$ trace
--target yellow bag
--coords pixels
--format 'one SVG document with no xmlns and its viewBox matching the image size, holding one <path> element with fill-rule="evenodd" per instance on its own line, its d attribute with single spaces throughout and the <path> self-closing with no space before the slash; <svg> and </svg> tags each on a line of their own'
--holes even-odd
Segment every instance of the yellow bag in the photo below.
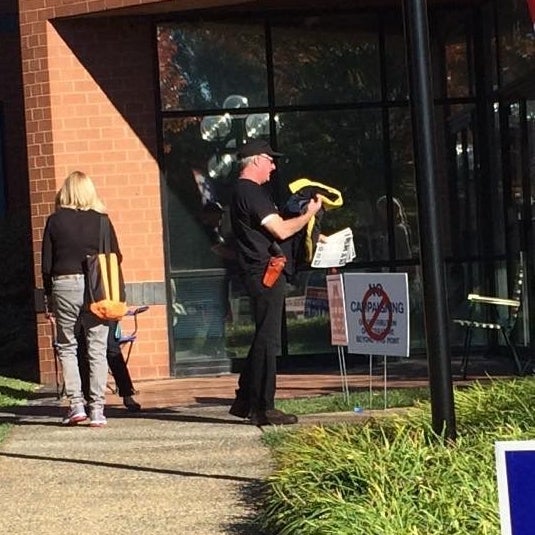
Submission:
<svg viewBox="0 0 535 535">
<path fill-rule="evenodd" d="M 98 317 L 104 320 L 120 320 L 127 311 L 124 281 L 117 254 L 110 252 L 110 239 L 109 220 L 107 216 L 103 215 L 100 222 L 100 253 L 86 256 L 86 271 L 85 275 L 86 291 L 86 298 L 89 310 Z"/>
</svg>

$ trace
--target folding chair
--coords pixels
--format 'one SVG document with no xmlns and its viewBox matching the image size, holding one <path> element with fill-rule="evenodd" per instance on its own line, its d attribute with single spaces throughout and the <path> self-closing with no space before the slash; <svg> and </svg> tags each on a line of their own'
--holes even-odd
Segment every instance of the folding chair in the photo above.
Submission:
<svg viewBox="0 0 535 535">
<path fill-rule="evenodd" d="M 137 337 L 138 325 L 138 315 L 146 311 L 151 307 L 145 305 L 134 309 L 130 309 L 126 312 L 125 317 L 134 317 L 134 327 L 133 331 L 129 334 L 124 334 L 122 331 L 120 321 L 118 324 L 115 336 L 118 342 L 122 348 L 128 344 L 128 348 L 125 360 L 125 364 L 128 366 L 129 361 L 132 349 Z"/>
<path fill-rule="evenodd" d="M 467 319 L 453 319 L 454 323 L 465 328 L 463 355 L 460 369 L 463 379 L 466 379 L 470 353 L 473 330 L 478 329 L 496 330 L 502 333 L 506 345 L 514 361 L 518 374 L 523 375 L 529 365 L 529 361 L 523 362 L 519 355 L 512 336 L 521 308 L 524 273 L 522 262 L 520 262 L 517 273 L 511 298 L 506 298 L 483 296 L 473 293 L 468 294 L 467 299 L 469 303 L 469 314 Z M 495 321 L 487 321 L 489 317 Z"/>
</svg>

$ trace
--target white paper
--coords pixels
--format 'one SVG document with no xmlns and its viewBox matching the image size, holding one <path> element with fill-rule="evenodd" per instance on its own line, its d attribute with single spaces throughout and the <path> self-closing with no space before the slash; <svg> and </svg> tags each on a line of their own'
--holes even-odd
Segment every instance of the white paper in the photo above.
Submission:
<svg viewBox="0 0 535 535">
<path fill-rule="evenodd" d="M 352 230 L 348 227 L 327 237 L 325 242 L 318 243 L 315 252 L 311 265 L 314 268 L 319 268 L 340 267 L 352 261 L 356 256 Z"/>
</svg>

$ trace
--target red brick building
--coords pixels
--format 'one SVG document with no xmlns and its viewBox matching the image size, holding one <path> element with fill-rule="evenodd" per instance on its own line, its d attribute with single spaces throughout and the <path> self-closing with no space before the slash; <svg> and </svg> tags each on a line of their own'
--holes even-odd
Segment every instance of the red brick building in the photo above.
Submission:
<svg viewBox="0 0 535 535">
<path fill-rule="evenodd" d="M 53 1 L 20 1 L 20 49 L 21 53 L 24 105 L 29 189 L 36 286 L 40 287 L 40 243 L 46 218 L 53 208 L 54 195 L 66 175 L 74 169 L 83 170 L 93 178 L 106 204 L 121 241 L 124 275 L 137 294 L 151 292 L 150 313 L 143 316 L 143 335 L 137 343 L 136 351 L 144 355 L 143 359 L 132 358 L 130 368 L 133 378 L 169 377 L 169 348 L 165 294 L 164 244 L 160 192 L 160 176 L 157 158 L 157 133 L 155 119 L 154 74 L 156 69 L 151 24 L 147 20 L 129 16 L 109 16 L 115 8 L 153 2 L 125 2 L 121 0 L 99 2 Z M 54 366 L 49 327 L 43 316 L 37 316 L 40 380 L 45 383 L 53 382 Z"/>
</svg>

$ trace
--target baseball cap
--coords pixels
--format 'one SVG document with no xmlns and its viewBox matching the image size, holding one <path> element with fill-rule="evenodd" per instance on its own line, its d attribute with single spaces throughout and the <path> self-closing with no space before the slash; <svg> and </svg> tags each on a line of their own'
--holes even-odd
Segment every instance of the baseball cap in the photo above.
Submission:
<svg viewBox="0 0 535 535">
<path fill-rule="evenodd" d="M 241 159 L 248 157 L 262 154 L 266 154 L 273 157 L 279 157 L 283 155 L 282 153 L 274 151 L 268 142 L 264 140 L 258 139 L 254 139 L 249 141 L 242 146 L 238 149 L 237 154 L 238 158 Z"/>
</svg>

